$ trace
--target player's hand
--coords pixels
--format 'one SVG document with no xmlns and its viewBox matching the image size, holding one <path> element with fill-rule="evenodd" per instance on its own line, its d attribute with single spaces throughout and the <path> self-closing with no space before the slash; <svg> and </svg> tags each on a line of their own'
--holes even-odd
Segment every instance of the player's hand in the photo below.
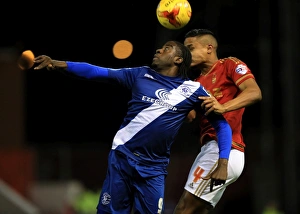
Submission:
<svg viewBox="0 0 300 214">
<path fill-rule="evenodd" d="M 219 159 L 218 161 L 218 165 L 214 171 L 208 174 L 204 177 L 201 178 L 204 180 L 206 180 L 211 179 L 210 188 L 210 192 L 214 191 L 213 190 L 213 186 L 224 185 L 227 179 L 228 173 L 227 169 L 228 161 L 227 159 Z"/>
<path fill-rule="evenodd" d="M 223 105 L 219 103 L 215 97 L 211 96 L 212 97 L 200 96 L 199 99 L 203 100 L 201 106 L 205 111 L 205 115 L 207 115 L 212 112 L 215 112 L 217 114 L 221 114 L 225 113 L 225 109 Z"/>
<path fill-rule="evenodd" d="M 67 63 L 64 61 L 53 60 L 48 56 L 44 55 L 40 55 L 34 59 L 34 62 L 39 65 L 34 68 L 35 70 L 39 70 L 45 68 L 49 69 L 47 70 L 62 69 L 66 69 L 67 67 Z"/>
<path fill-rule="evenodd" d="M 44 68 L 48 68 L 46 69 L 51 70 L 55 68 L 53 64 L 52 60 L 49 56 L 43 55 L 39 55 L 41 56 L 36 57 L 34 60 L 35 63 L 40 65 L 37 66 L 33 68 L 36 70 L 39 70 Z"/>
</svg>

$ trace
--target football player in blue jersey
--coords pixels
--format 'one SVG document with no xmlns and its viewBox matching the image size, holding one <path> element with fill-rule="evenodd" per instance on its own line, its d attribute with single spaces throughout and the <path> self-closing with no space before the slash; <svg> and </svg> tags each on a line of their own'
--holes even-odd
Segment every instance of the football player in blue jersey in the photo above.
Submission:
<svg viewBox="0 0 300 214">
<path fill-rule="evenodd" d="M 146 66 L 114 69 L 102 67 L 83 62 L 59 61 L 44 55 L 39 56 L 34 59 L 36 64 L 35 70 L 46 68 L 50 70 L 57 70 L 91 80 L 109 79 L 115 81 L 131 91 L 132 97 L 129 102 L 127 114 L 114 137 L 108 159 L 108 167 L 106 177 L 103 184 L 97 209 L 98 214 L 128 214 L 132 212 L 145 214 L 164 213 L 164 192 L 171 147 L 180 128 L 189 112 L 203 102 L 197 97 L 209 95 L 199 82 L 192 81 L 187 78 L 191 62 L 191 53 L 183 44 L 176 41 L 168 41 L 163 46 L 155 52 L 151 66 Z M 230 127 L 222 115 L 210 114 L 207 117 L 217 132 L 220 158 L 228 159 L 231 147 L 232 132 Z M 213 178 L 218 182 L 218 167 L 213 173 Z M 220 184 L 216 181 L 215 185 Z"/>
</svg>

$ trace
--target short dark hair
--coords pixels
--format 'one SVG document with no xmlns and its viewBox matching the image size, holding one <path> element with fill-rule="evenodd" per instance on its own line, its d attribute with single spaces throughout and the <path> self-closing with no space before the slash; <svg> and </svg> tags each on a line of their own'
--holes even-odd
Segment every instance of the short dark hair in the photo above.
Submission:
<svg viewBox="0 0 300 214">
<path fill-rule="evenodd" d="M 185 34 L 185 38 L 192 37 L 200 36 L 205 35 L 211 35 L 216 38 L 215 34 L 210 30 L 206 29 L 195 29 L 191 30 Z"/>
<path fill-rule="evenodd" d="M 188 78 L 188 73 L 192 60 L 192 58 L 190 50 L 185 46 L 181 43 L 177 41 L 174 41 L 178 47 L 176 54 L 181 57 L 183 58 L 183 59 L 182 63 L 178 65 L 179 69 L 179 73 L 182 77 L 187 78 Z"/>
</svg>

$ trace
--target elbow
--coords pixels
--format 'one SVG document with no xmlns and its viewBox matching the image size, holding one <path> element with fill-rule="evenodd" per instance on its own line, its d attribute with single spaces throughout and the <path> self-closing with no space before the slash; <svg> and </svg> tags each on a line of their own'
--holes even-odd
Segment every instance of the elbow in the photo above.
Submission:
<svg viewBox="0 0 300 214">
<path fill-rule="evenodd" d="M 262 93 L 260 89 L 254 89 L 256 90 L 252 90 L 249 97 L 252 97 L 249 99 L 250 103 L 249 104 L 251 105 L 255 103 L 260 102 L 262 99 Z"/>
<path fill-rule="evenodd" d="M 255 101 L 256 102 L 260 102 L 262 99 L 262 94 L 261 90 L 259 90 L 256 92 Z"/>
<path fill-rule="evenodd" d="M 195 120 L 196 116 L 196 111 L 195 110 L 191 110 L 186 117 L 185 121 L 188 123 L 190 123 Z"/>
</svg>

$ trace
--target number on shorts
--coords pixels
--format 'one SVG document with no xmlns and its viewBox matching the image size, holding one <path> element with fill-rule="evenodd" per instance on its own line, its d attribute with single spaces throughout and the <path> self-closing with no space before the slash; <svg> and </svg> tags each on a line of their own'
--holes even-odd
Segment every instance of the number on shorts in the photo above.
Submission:
<svg viewBox="0 0 300 214">
<path fill-rule="evenodd" d="M 193 174 L 194 176 L 194 180 L 193 181 L 194 183 L 198 181 L 201 177 L 204 171 L 201 167 L 198 166 L 194 172 Z"/>
</svg>

